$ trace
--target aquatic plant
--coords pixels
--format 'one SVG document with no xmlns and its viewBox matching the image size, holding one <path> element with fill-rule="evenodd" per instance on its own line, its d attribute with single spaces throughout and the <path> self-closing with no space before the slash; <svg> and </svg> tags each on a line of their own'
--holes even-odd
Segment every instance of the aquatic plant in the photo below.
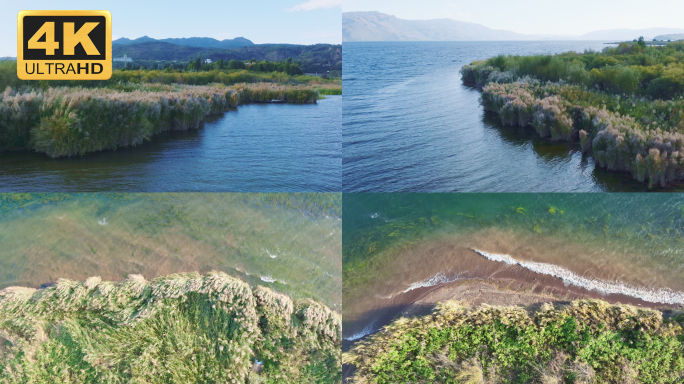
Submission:
<svg viewBox="0 0 684 384">
<path fill-rule="evenodd" d="M 549 137 L 553 140 L 579 141 L 583 151 L 592 155 L 601 167 L 631 173 L 635 179 L 653 186 L 664 186 L 683 179 L 682 158 L 684 119 L 684 43 L 674 43 L 661 47 L 642 47 L 637 44 L 622 44 L 616 48 L 607 48 L 602 52 L 567 53 L 553 56 L 501 56 L 463 66 L 461 72 L 463 83 L 483 88 L 481 100 L 484 109 L 499 114 L 503 125 L 533 126 L 542 137 Z"/>
<path fill-rule="evenodd" d="M 459 302 L 448 301 L 438 305 L 431 315 L 413 318 L 399 318 L 376 334 L 356 344 L 351 351 L 343 354 L 343 362 L 354 365 L 357 369 L 351 382 L 362 383 L 426 382 L 462 383 L 530 382 L 605 383 L 679 383 L 684 374 L 684 331 L 679 318 L 664 320 L 659 311 L 626 305 L 613 305 L 601 300 L 579 300 L 558 308 L 548 303 L 532 314 L 522 307 L 467 306 Z"/>
<path fill-rule="evenodd" d="M 284 86 L 266 83 L 252 84 L 238 84 L 230 87 L 219 84 L 204 86 L 163 85 L 159 84 L 128 85 L 125 90 L 93 89 L 74 87 L 49 88 L 45 91 L 24 93 L 6 89 L 0 98 L 0 150 L 26 148 L 44 153 L 51 157 L 67 157 L 121 147 L 138 145 L 156 134 L 170 130 L 198 129 L 206 116 L 221 113 L 245 103 L 260 102 L 316 103 L 318 91 L 306 86 Z"/>
<path fill-rule="evenodd" d="M 170 275 L 149 282 L 139 275 L 131 275 L 123 282 L 104 282 L 98 277 L 92 277 L 83 282 L 61 279 L 54 286 L 43 289 L 12 287 L 0 291 L 0 382 L 120 383 L 141 382 L 151 383 L 224 382 L 234 383 L 317 382 L 339 382 L 341 374 L 340 357 L 341 317 L 336 313 L 311 299 L 294 301 L 287 296 L 259 286 L 253 289 L 247 284 L 220 272 L 212 272 L 204 276 L 194 273 Z"/>
</svg>

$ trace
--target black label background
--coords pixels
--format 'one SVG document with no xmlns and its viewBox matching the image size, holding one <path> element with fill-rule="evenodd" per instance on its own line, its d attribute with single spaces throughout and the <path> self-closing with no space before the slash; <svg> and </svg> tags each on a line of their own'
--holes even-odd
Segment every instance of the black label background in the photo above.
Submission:
<svg viewBox="0 0 684 384">
<path fill-rule="evenodd" d="M 24 16 L 23 21 L 23 60 L 106 60 L 106 18 L 102 16 Z M 74 32 L 76 32 L 87 22 L 100 22 L 90 33 L 89 37 L 101 55 L 87 55 L 81 44 L 77 44 L 74 50 L 75 55 L 63 55 L 64 42 L 63 41 L 63 22 L 74 22 Z M 28 49 L 28 42 L 43 25 L 46 22 L 55 22 L 55 41 L 59 42 L 59 46 L 54 55 L 46 55 L 44 49 Z M 45 41 L 45 35 L 40 37 L 40 41 Z"/>
</svg>

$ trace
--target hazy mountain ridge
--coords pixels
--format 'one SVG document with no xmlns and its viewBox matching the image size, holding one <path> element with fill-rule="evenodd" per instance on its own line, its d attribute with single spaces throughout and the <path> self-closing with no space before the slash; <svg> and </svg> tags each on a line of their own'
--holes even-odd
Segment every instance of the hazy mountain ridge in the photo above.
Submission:
<svg viewBox="0 0 684 384">
<path fill-rule="evenodd" d="M 526 36 L 510 31 L 491 29 L 479 24 L 463 22 L 449 19 L 417 20 L 408 20 L 400 19 L 394 16 L 377 12 L 344 12 L 342 21 L 343 35 L 343 41 L 434 41 L 457 40 L 499 40 L 522 39 Z"/>
<path fill-rule="evenodd" d="M 213 38 L 204 37 L 176 38 L 156 39 L 146 36 L 135 39 L 121 38 L 117 39 L 112 42 L 113 45 L 130 45 L 148 42 L 160 42 L 173 44 L 182 46 L 186 46 L 206 48 L 210 48 L 229 49 L 256 45 L 251 41 L 243 37 L 238 37 L 231 39 L 218 40 Z"/>
<path fill-rule="evenodd" d="M 672 34 L 667 34 L 655 36 L 655 39 L 660 41 L 661 40 L 666 40 L 664 41 L 670 40 L 675 41 L 684 39 L 684 33 L 676 33 Z"/>
<path fill-rule="evenodd" d="M 459 21 L 451 19 L 409 20 L 401 19 L 391 15 L 373 11 L 374 12 L 344 12 L 342 17 L 343 41 L 347 42 L 360 41 L 480 41 L 515 40 L 591 40 L 626 41 L 643 36 L 649 40 L 658 35 L 684 32 L 684 29 L 674 28 L 620 29 L 594 31 L 580 35 L 538 35 L 522 34 L 511 31 L 493 29 L 480 24 Z"/>
</svg>

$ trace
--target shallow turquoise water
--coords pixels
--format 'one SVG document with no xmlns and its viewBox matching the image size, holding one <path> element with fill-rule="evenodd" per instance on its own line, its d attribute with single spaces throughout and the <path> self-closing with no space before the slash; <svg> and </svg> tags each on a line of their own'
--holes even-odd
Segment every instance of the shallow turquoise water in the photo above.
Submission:
<svg viewBox="0 0 684 384">
<path fill-rule="evenodd" d="M 343 194 L 343 281 L 345 321 L 354 321 L 359 316 L 398 304 L 393 300 L 405 293 L 459 279 L 463 275 L 478 276 L 478 267 L 471 259 L 460 259 L 458 249 L 478 250 L 484 263 L 498 262 L 504 268 L 507 260 L 517 262 L 525 269 L 562 278 L 566 286 L 587 287 L 601 294 L 617 290 L 635 298 L 657 303 L 682 304 L 684 295 L 684 194 L 611 194 L 410 194 Z M 383 325 L 373 324 L 367 318 L 363 324 L 349 323 L 352 334 L 363 334 Z"/>
<path fill-rule="evenodd" d="M 255 284 L 261 284 L 297 297 L 311 297 L 339 310 L 341 303 L 341 194 L 105 194 L 0 194 L 0 289 L 11 285 L 38 286 L 52 283 L 60 278 L 82 279 L 98 275 L 107 280 L 120 280 L 129 274 L 141 274 L 149 280 L 157 276 L 180 272 L 221 270 Z"/>
</svg>

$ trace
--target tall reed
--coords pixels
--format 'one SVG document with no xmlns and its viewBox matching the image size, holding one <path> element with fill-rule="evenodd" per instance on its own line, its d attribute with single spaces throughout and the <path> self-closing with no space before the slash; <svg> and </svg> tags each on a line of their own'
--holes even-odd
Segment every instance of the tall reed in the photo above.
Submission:
<svg viewBox="0 0 684 384">
<path fill-rule="evenodd" d="M 323 305 L 310 300 L 292 300 L 287 296 L 260 286 L 253 289 L 245 283 L 220 272 L 212 272 L 204 276 L 194 273 L 170 275 L 149 282 L 139 275 L 131 275 L 123 282 L 104 282 L 98 277 L 92 277 L 83 282 L 60 280 L 54 286 L 40 290 L 18 287 L 6 288 L 0 292 L 0 379 L 4 382 L 123 383 L 137 382 L 154 383 L 225 382 L 233 383 L 260 382 L 337 382 L 341 374 L 340 353 L 341 317 Z"/>
<path fill-rule="evenodd" d="M 268 83 L 251 84 L 194 86 L 149 84 L 121 84 L 120 89 L 67 87 L 50 88 L 45 91 L 16 92 L 8 87 L 0 98 L 0 150 L 26 148 L 44 153 L 51 157 L 67 157 L 121 147 L 138 145 L 156 134 L 170 130 L 198 129 L 206 116 L 225 112 L 242 104 L 257 102 L 316 103 L 318 91 L 306 86 L 286 86 Z"/>
</svg>

